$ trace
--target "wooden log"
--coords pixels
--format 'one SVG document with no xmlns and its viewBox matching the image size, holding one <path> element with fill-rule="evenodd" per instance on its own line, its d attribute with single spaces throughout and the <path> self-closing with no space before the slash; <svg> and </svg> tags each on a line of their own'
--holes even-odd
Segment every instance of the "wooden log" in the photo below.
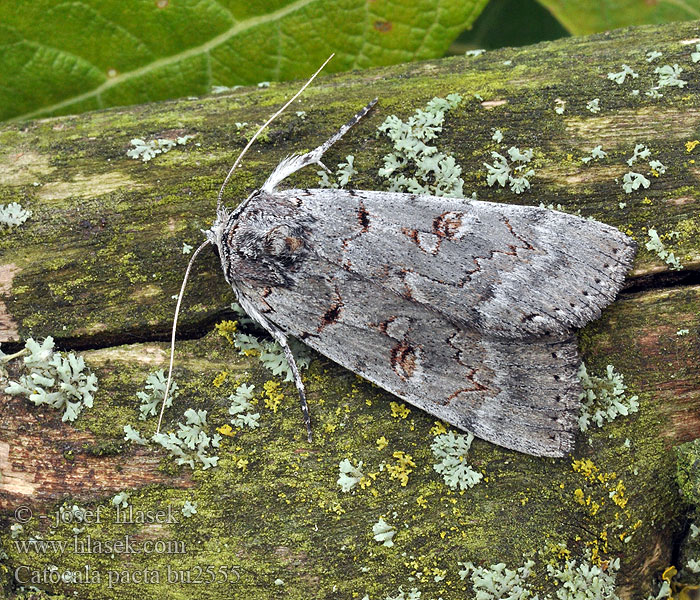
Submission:
<svg viewBox="0 0 700 600">
<path fill-rule="evenodd" d="M 377 170 L 391 146 L 375 129 L 391 113 L 405 119 L 433 97 L 459 92 L 465 100 L 449 114 L 436 144 L 462 165 L 465 195 L 475 191 L 482 200 L 552 205 L 615 225 L 637 239 L 640 249 L 626 289 L 601 318 L 580 333 L 581 350 L 590 372 L 600 375 L 609 363 L 624 375 L 628 391 L 640 397 L 640 412 L 580 434 L 575 451 L 567 459 L 537 459 L 475 440 L 467 459 L 484 481 L 462 493 L 450 490 L 433 468 L 434 420 L 315 354 L 306 377 L 316 439 L 306 443 L 293 384 L 281 384 L 252 356 L 241 356 L 211 325 L 228 316 L 232 298 L 214 253 L 205 254 L 195 267 L 180 323 L 176 377 L 182 391 L 166 414 L 166 429 L 175 430 L 186 408 L 207 409 L 210 432 L 230 421 L 228 397 L 240 383 L 254 384 L 261 426 L 222 437 L 219 465 L 207 470 L 176 466 L 162 449 L 123 442 L 123 425 L 130 424 L 147 437 L 155 430 L 155 420 L 139 421 L 137 392 L 151 371 L 166 367 L 168 331 L 185 264 L 182 243 L 197 244 L 214 217 L 216 193 L 226 171 L 250 135 L 299 85 L 286 84 L 213 96 L 0 126 L 0 203 L 19 202 L 34 213 L 24 226 L 0 232 L 0 339 L 6 352 L 18 350 L 26 338 L 53 336 L 60 348 L 80 350 L 100 382 L 95 404 L 71 424 L 62 423 L 59 413 L 18 397 L 0 396 L 0 506 L 7 529 L 0 537 L 7 557 L 0 569 L 8 596 L 33 573 L 72 570 L 89 580 L 74 584 L 37 580 L 34 586 L 83 598 L 321 598 L 384 597 L 415 586 L 427 597 L 460 598 L 473 594 L 469 581 L 460 579 L 458 561 L 520 566 L 527 554 L 537 562 L 529 583 L 543 595 L 555 589 L 545 565 L 569 557 L 603 563 L 621 557 L 617 594 L 623 598 L 642 598 L 671 560 L 674 540 L 683 531 L 685 510 L 675 485 L 674 445 L 698 437 L 699 386 L 700 238 L 697 179 L 698 67 L 691 61 L 700 25 L 696 22 L 625 30 L 488 53 L 320 78 L 250 153 L 227 190 L 226 202 L 233 206 L 260 184 L 285 154 L 315 147 L 375 95 L 381 99 L 375 110 L 329 153 L 325 162 L 332 167 L 354 154 L 357 189 L 387 189 Z M 521 195 L 486 183 L 485 163 L 512 146 L 534 149 L 532 188 Z M 126 156 L 132 138 L 173 138 L 194 135 L 188 143 L 145 163 Z M 124 490 L 135 511 L 174 511 L 177 523 L 119 523 L 111 497 Z M 160 552 L 86 551 L 85 540 L 122 540 L 128 534 L 136 544 L 159 543 Z M 101 522 L 50 524 L 60 504 L 85 506 L 102 515 Z M 364 481 L 347 494 L 336 484 L 341 460 L 363 461 Z M 685 87 L 660 87 L 661 99 L 645 94 L 660 81 L 656 67 L 678 63 Z M 653 228 L 684 267 L 677 272 L 644 246 Z M 372 528 L 380 517 L 397 528 L 393 548 L 373 540 Z M 72 550 L 40 551 L 15 543 L 29 538 L 73 543 Z M 647 175 L 650 186 L 626 194 L 621 183 L 628 170 Z M 607 77 L 625 63 L 639 74 L 620 85 Z M 317 186 L 315 173 L 302 171 L 289 186 Z M 637 144 L 647 145 L 652 155 L 628 165 Z M 181 511 L 186 499 L 197 503 L 197 514 L 187 518 Z M 581 162 L 599 144 L 607 158 Z M 664 52 L 655 63 L 645 60 L 649 49 Z M 8 377 L 18 376 L 20 364 L 13 362 Z M 495 128 L 503 132 L 503 143 L 492 140 Z M 27 508 L 35 517 L 19 524 Z M 586 108 L 597 97 L 600 112 Z"/>
</svg>

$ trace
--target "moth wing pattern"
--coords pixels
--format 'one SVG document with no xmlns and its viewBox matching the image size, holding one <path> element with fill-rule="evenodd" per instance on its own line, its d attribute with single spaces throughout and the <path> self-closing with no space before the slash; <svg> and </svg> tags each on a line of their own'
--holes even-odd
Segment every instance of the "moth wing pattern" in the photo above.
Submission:
<svg viewBox="0 0 700 600">
<path fill-rule="evenodd" d="M 305 197 L 299 189 L 274 192 L 282 200 L 301 202 L 299 212 L 316 220 L 309 236 L 315 252 L 340 269 L 352 271 L 432 310 L 437 310 L 456 323 L 490 336 L 523 339 L 548 333 L 561 333 L 583 326 L 600 315 L 602 309 L 614 300 L 636 253 L 634 242 L 614 227 L 565 213 L 544 208 L 402 193 L 363 191 L 315 190 Z"/>
</svg>

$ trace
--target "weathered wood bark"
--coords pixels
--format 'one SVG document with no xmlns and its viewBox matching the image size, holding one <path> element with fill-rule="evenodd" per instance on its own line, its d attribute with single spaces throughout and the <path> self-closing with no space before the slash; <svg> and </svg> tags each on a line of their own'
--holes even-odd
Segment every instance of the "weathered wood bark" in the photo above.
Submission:
<svg viewBox="0 0 700 600">
<path fill-rule="evenodd" d="M 96 403 L 69 426 L 56 413 L 19 398 L 0 395 L 0 506 L 7 529 L 1 538 L 8 557 L 1 570 L 8 595 L 17 589 L 13 571 L 22 564 L 42 573 L 49 566 L 101 574 L 101 581 L 76 585 L 36 584 L 80 598 L 327 598 L 380 597 L 416 586 L 428 597 L 469 598 L 457 562 L 522 564 L 523 553 L 535 553 L 538 571 L 530 583 L 543 590 L 553 589 L 543 565 L 568 553 L 579 559 L 587 549 L 603 561 L 620 555 L 619 596 L 638 599 L 670 561 L 674 539 L 683 529 L 684 510 L 674 480 L 673 445 L 698 437 L 700 409 L 700 347 L 698 340 L 700 301 L 699 146 L 685 145 L 698 137 L 700 68 L 691 61 L 700 26 L 690 23 L 642 28 L 488 53 L 477 58 L 456 58 L 321 78 L 250 153 L 225 195 L 231 206 L 247 195 L 287 153 L 316 146 L 374 95 L 381 99 L 373 113 L 330 152 L 325 164 L 334 165 L 353 153 L 357 188 L 386 189 L 376 170 L 391 146 L 375 129 L 391 113 L 405 119 L 434 96 L 461 93 L 465 101 L 451 113 L 436 144 L 462 165 L 465 191 L 493 201 L 556 204 L 619 227 L 639 241 L 640 249 L 627 289 L 602 317 L 580 333 L 582 354 L 594 374 L 612 363 L 641 402 L 640 412 L 581 435 L 571 459 L 536 459 L 475 441 L 469 459 L 485 480 L 463 494 L 450 491 L 432 468 L 432 419 L 414 410 L 405 418 L 392 415 L 391 397 L 316 355 L 306 377 L 317 437 L 306 444 L 293 385 L 284 385 L 284 403 L 274 412 L 260 400 L 261 427 L 222 439 L 219 466 L 205 471 L 176 468 L 164 452 L 123 442 L 123 425 L 130 424 L 150 436 L 156 423 L 139 421 L 137 392 L 150 372 L 166 366 L 166 338 L 187 256 L 182 254 L 183 241 L 195 245 L 213 218 L 217 188 L 253 128 L 236 129 L 235 122 L 261 123 L 298 84 L 239 90 L 227 95 L 111 110 L 0 127 L 0 204 L 17 201 L 35 213 L 24 226 L 0 234 L 0 338 L 11 351 L 28 337 L 53 336 L 63 349 L 80 349 L 101 383 Z M 241 357 L 222 337 L 208 333 L 232 300 L 213 252 L 196 265 L 181 318 L 176 377 L 183 391 L 167 414 L 167 427 L 172 429 L 186 408 L 206 409 L 212 429 L 229 421 L 227 396 L 243 381 L 262 391 L 268 376 L 254 357 Z M 101 523 L 88 524 L 78 538 L 182 541 L 186 553 L 27 552 L 16 546 L 9 532 L 19 506 L 50 515 L 63 500 L 103 511 Z M 487 186 L 483 163 L 512 145 L 535 149 L 533 187 L 522 195 Z M 125 489 L 135 510 L 175 508 L 178 524 L 115 524 L 111 497 Z M 130 139 L 171 137 L 194 134 L 190 143 L 145 163 L 126 157 Z M 206 566 L 237 568 L 238 578 L 213 584 L 200 572 L 201 585 L 169 585 L 168 568 L 195 576 Z M 362 462 L 369 486 L 344 495 L 336 484 L 339 462 L 346 458 Z M 685 267 L 677 273 L 644 248 L 648 228 L 655 228 Z M 73 541 L 72 524 L 50 529 L 48 520 L 33 518 L 17 536 Z M 648 172 L 651 158 L 667 167 L 647 188 L 625 194 L 621 182 L 626 171 Z M 659 81 L 656 65 L 681 64 L 686 87 L 662 87 L 662 99 L 644 94 Z M 382 516 L 398 529 L 393 549 L 372 540 L 372 526 Z M 628 64 L 640 75 L 620 85 L 606 78 Z M 648 146 L 652 156 L 627 167 L 636 143 Z M 188 519 L 179 512 L 186 498 L 197 503 L 198 514 Z M 605 159 L 581 162 L 597 144 L 609 154 Z M 307 171 L 291 184 L 313 187 L 318 179 Z M 123 571 L 119 584 L 109 585 L 108 570 Z M 644 59 L 649 49 L 664 52 L 653 64 Z M 229 373 L 221 388 L 211 385 L 216 374 Z M 600 112 L 590 112 L 586 103 L 599 97 Z M 505 135 L 501 146 L 491 139 L 496 127 Z M 145 569 L 147 586 L 132 578 Z"/>
</svg>

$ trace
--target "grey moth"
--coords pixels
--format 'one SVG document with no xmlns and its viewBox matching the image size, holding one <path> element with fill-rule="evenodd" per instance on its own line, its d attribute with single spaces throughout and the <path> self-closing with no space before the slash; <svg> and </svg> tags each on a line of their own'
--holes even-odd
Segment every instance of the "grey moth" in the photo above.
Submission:
<svg viewBox="0 0 700 600">
<path fill-rule="evenodd" d="M 322 354 L 409 403 L 453 425 L 499 445 L 538 456 L 561 456 L 572 449 L 581 389 L 576 374 L 580 362 L 574 330 L 597 318 L 619 291 L 635 254 L 635 242 L 611 226 L 549 209 L 401 193 L 328 189 L 280 189 L 283 180 L 306 165 L 321 164 L 323 153 L 373 106 L 374 100 L 331 138 L 310 153 L 285 158 L 262 185 L 232 212 L 220 207 L 206 239 L 217 246 L 224 275 L 244 310 L 284 347 L 302 400 L 304 420 L 310 433 L 310 421 L 302 383 L 286 338 L 294 336 Z"/>
<path fill-rule="evenodd" d="M 215 220 L 192 259 L 209 243 L 217 247 L 223 272 L 241 307 L 283 347 L 295 380 L 310 441 L 311 423 L 303 383 L 287 340 L 292 335 L 322 354 L 409 403 L 462 430 L 499 445 L 533 455 L 561 457 L 573 448 L 581 388 L 576 374 L 580 363 L 574 331 L 600 315 L 602 309 L 613 301 L 635 256 L 635 242 L 611 226 L 545 208 L 392 192 L 327 189 L 281 189 L 285 178 L 308 165 L 321 165 L 321 156 L 374 106 L 376 98 L 322 145 L 308 153 L 284 158 L 263 185 L 231 212 L 220 204 L 224 186 L 243 155 L 263 128 L 304 90 L 313 78 L 255 134 L 234 164 L 221 189 Z M 181 293 L 173 327 L 172 349 Z"/>
</svg>

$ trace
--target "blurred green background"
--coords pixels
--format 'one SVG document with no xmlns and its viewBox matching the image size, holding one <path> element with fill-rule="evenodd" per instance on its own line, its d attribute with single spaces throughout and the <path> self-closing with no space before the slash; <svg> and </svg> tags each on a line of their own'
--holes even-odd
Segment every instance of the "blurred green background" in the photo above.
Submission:
<svg viewBox="0 0 700 600">
<path fill-rule="evenodd" d="M 511 46 L 523 46 L 543 41 L 557 39 L 571 35 L 557 19 L 542 5 L 535 0 L 491 0 L 470 28 L 461 33 L 448 50 L 449 54 L 461 54 L 470 49 L 493 49 Z"/>
<path fill-rule="evenodd" d="M 65 2 L 50 0 L 0 2 L 0 120 L 19 120 L 221 91 L 228 87 L 308 77 L 332 51 L 337 54 L 325 71 L 334 72 L 459 54 L 468 49 L 518 46 L 570 35 L 581 35 L 625 26 L 700 18 L 700 0 L 405 0 L 163 0 L 84 0 Z"/>
</svg>

